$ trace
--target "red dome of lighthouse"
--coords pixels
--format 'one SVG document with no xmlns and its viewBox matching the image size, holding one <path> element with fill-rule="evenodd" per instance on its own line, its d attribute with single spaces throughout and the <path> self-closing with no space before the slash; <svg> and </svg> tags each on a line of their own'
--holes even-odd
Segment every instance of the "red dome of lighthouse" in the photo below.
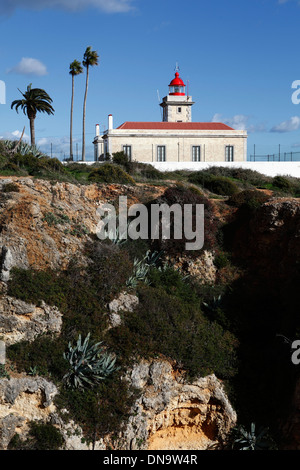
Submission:
<svg viewBox="0 0 300 470">
<path fill-rule="evenodd" d="M 177 71 L 175 74 L 175 78 L 170 82 L 169 87 L 169 94 L 171 95 L 184 96 L 185 94 L 185 85 L 181 78 L 180 79 L 179 74 Z"/>
</svg>

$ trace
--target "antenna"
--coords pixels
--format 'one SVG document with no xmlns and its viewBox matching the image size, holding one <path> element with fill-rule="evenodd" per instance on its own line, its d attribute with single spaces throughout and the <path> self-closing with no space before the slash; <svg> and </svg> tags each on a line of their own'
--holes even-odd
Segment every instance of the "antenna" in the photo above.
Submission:
<svg viewBox="0 0 300 470">
<path fill-rule="evenodd" d="M 176 72 L 178 72 L 180 69 L 178 63 L 179 62 L 176 62 L 175 71 Z"/>
<path fill-rule="evenodd" d="M 160 99 L 159 90 L 157 90 L 157 93 L 159 105 L 160 105 L 160 101 L 162 101 Z M 160 106 L 161 119 L 163 120 L 162 109 Z"/>
</svg>

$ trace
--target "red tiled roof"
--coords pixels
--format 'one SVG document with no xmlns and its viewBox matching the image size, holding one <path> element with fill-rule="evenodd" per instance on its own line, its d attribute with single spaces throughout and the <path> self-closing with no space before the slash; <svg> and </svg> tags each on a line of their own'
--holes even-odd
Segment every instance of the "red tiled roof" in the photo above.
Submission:
<svg viewBox="0 0 300 470">
<path fill-rule="evenodd" d="M 223 123 L 211 122 L 125 122 L 116 129 L 149 130 L 235 130 Z"/>
</svg>

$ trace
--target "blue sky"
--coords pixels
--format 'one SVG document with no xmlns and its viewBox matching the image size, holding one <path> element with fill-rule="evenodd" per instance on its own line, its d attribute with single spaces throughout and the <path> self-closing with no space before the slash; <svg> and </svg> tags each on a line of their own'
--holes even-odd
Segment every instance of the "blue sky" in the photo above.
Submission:
<svg viewBox="0 0 300 470">
<path fill-rule="evenodd" d="M 93 154 L 92 142 L 97 122 L 103 131 L 107 126 L 107 115 L 113 113 L 115 127 L 126 121 L 161 121 L 158 99 L 168 94 L 168 85 L 173 77 L 175 65 L 179 64 L 181 77 L 187 83 L 195 104 L 193 108 L 193 121 L 222 121 L 236 128 L 248 130 L 248 154 L 253 153 L 254 144 L 258 155 L 280 151 L 300 151 L 300 105 L 292 103 L 292 82 L 300 79 L 299 38 L 300 2 L 296 0 L 188 0 L 184 2 L 175 0 L 0 0 L 0 79 L 6 83 L 6 104 L 0 104 L 0 136 L 7 138 L 13 136 L 17 137 L 25 124 L 27 136 L 29 132 L 28 118 L 10 109 L 10 103 L 21 96 L 17 88 L 25 91 L 28 84 L 46 90 L 53 99 L 55 116 L 38 115 L 36 121 L 36 134 L 38 145 L 49 153 L 51 143 L 58 158 L 68 153 L 71 88 L 69 65 L 74 59 L 81 60 L 87 45 L 99 53 L 100 65 L 91 69 L 87 105 L 86 129 L 87 157 L 91 159 Z M 82 114 L 85 78 L 83 74 L 75 79 L 74 141 L 81 150 Z"/>
</svg>

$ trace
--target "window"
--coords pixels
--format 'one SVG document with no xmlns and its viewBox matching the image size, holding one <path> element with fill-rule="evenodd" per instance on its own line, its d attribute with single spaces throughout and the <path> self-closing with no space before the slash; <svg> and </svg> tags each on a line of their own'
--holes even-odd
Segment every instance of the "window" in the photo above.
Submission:
<svg viewBox="0 0 300 470">
<path fill-rule="evenodd" d="M 124 145 L 123 147 L 123 151 L 127 156 L 130 161 L 131 159 L 131 146 L 129 145 Z"/>
<path fill-rule="evenodd" d="M 230 161 L 234 161 L 234 146 L 226 146 L 225 149 L 225 161 L 232 162 Z"/>
<path fill-rule="evenodd" d="M 200 146 L 193 146 L 192 149 L 192 161 L 196 162 L 201 161 L 201 153 Z"/>
<path fill-rule="evenodd" d="M 165 156 L 166 158 L 165 146 L 157 146 L 157 161 L 160 162 L 164 161 L 166 160 Z"/>
<path fill-rule="evenodd" d="M 178 113 L 181 113 L 182 112 L 182 108 L 180 107 L 178 107 L 177 110 Z"/>
</svg>

